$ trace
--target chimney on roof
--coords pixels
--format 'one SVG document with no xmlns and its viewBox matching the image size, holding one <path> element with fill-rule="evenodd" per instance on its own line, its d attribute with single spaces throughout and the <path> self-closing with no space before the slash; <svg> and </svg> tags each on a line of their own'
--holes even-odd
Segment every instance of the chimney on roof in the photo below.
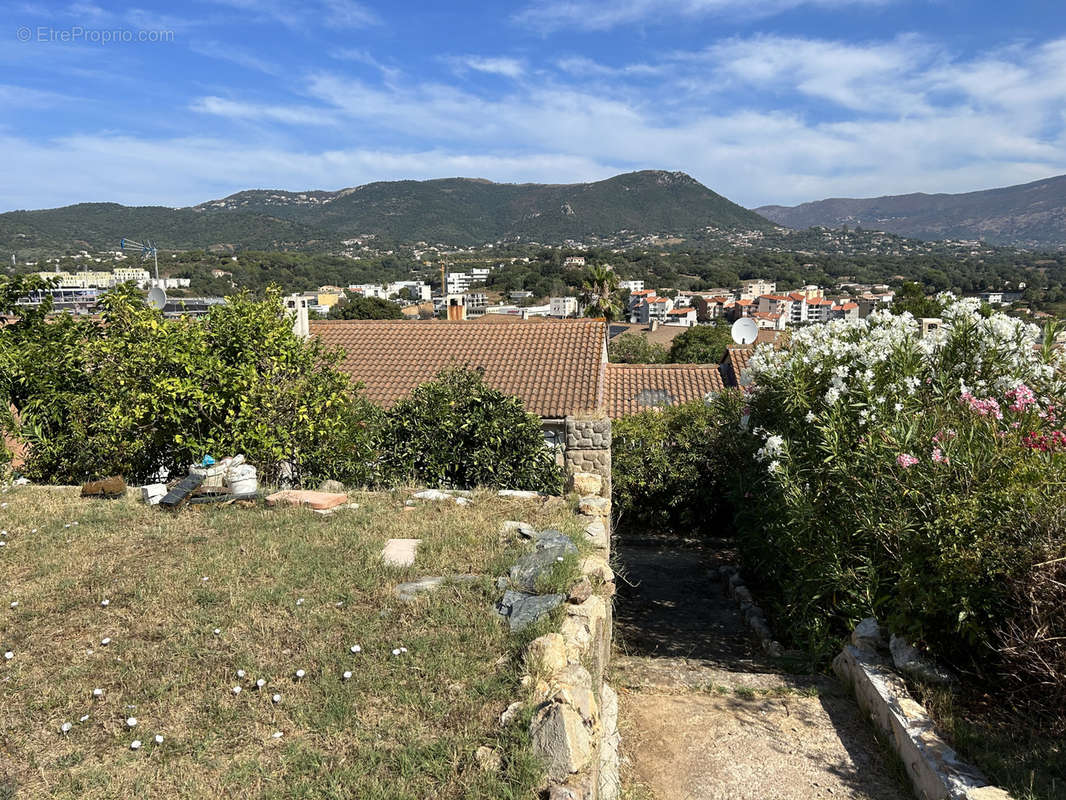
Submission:
<svg viewBox="0 0 1066 800">
<path fill-rule="evenodd" d="M 465 297 L 461 295 L 449 295 L 447 301 L 448 321 L 460 321 L 467 319 L 465 301 Z"/>
</svg>

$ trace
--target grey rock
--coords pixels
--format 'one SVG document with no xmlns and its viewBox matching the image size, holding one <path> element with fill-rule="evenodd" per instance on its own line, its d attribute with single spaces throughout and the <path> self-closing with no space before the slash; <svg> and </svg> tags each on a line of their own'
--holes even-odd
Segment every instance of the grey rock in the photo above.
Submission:
<svg viewBox="0 0 1066 800">
<path fill-rule="evenodd" d="M 500 726 L 504 727 L 511 723 L 518 715 L 522 709 L 524 704 L 520 701 L 517 701 L 510 704 L 505 711 L 501 713 L 499 720 Z"/>
<path fill-rule="evenodd" d="M 851 636 L 851 642 L 858 649 L 871 653 L 876 653 L 885 647 L 884 637 L 876 618 L 869 617 L 858 623 Z"/>
<path fill-rule="evenodd" d="M 508 590 L 504 594 L 497 607 L 500 614 L 507 617 L 512 632 L 518 632 L 546 615 L 565 601 L 566 596 L 562 594 L 543 595 L 539 596 L 520 591 Z"/>
<path fill-rule="evenodd" d="M 519 521 L 508 520 L 502 523 L 501 528 L 501 535 L 505 535 L 516 534 L 524 538 L 530 539 L 534 538 L 536 531 L 533 526 L 527 523 Z"/>
<path fill-rule="evenodd" d="M 540 493 L 534 491 L 522 490 L 512 490 L 504 489 L 497 492 L 498 496 L 519 499 L 536 499 L 542 496 Z"/>
<path fill-rule="evenodd" d="M 534 592 L 536 588 L 536 581 L 539 576 L 548 572 L 558 563 L 558 559 L 577 552 L 576 547 L 567 539 L 566 546 L 561 545 L 544 547 L 521 557 L 510 570 L 510 578 L 514 585 L 527 592 Z"/>
<path fill-rule="evenodd" d="M 954 676 L 927 657 L 909 643 L 904 637 L 893 634 L 890 639 L 889 646 L 894 666 L 905 676 L 917 680 L 936 685 L 947 685 L 954 682 Z"/>
<path fill-rule="evenodd" d="M 545 762 L 549 778 L 557 782 L 566 780 L 570 774 L 579 772 L 589 764 L 593 755 L 593 742 L 578 712 L 565 705 L 553 703 L 539 711 L 531 723 L 531 742 L 534 752 Z"/>
<path fill-rule="evenodd" d="M 412 581 L 399 584 L 394 588 L 393 593 L 397 598 L 406 602 L 414 602 L 418 597 L 435 591 L 447 583 L 471 583 L 478 580 L 478 576 L 471 574 L 455 574 L 446 576 L 428 576 Z"/>
<path fill-rule="evenodd" d="M 564 533 L 555 529 L 547 529 L 543 531 L 534 533 L 533 537 L 536 550 L 542 550 L 554 548 L 559 548 L 568 553 L 576 553 L 577 549 L 570 538 Z"/>
<path fill-rule="evenodd" d="M 346 493 L 346 488 L 344 484 L 335 480 L 325 480 L 318 486 L 318 491 L 330 493 Z"/>
</svg>

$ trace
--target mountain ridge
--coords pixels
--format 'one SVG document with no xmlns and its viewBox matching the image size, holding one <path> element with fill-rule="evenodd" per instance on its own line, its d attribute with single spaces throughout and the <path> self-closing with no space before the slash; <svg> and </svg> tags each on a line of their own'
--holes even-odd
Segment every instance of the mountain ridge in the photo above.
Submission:
<svg viewBox="0 0 1066 800">
<path fill-rule="evenodd" d="M 348 239 L 370 236 L 397 243 L 430 242 L 466 246 L 509 238 L 551 243 L 622 234 L 651 235 L 669 233 L 691 234 L 709 227 L 731 230 L 772 230 L 773 223 L 723 197 L 684 173 L 647 170 L 617 175 L 601 181 L 574 184 L 496 183 L 478 178 L 448 178 L 423 181 L 380 181 L 334 191 L 250 189 L 188 207 L 128 206 L 112 203 L 86 203 L 52 209 L 0 213 L 0 248 L 24 249 L 87 243 L 96 247 L 113 246 L 122 236 L 148 237 L 165 249 L 198 249 L 222 244 L 251 249 L 329 249 Z"/>
<path fill-rule="evenodd" d="M 829 198 L 793 206 L 765 205 L 752 210 L 778 224 L 793 228 L 823 227 L 838 228 L 844 225 L 858 225 L 900 235 L 927 240 L 952 239 L 976 239 L 995 244 L 1034 248 L 1045 247 L 1066 247 L 1066 174 L 1021 184 L 962 193 L 914 193 L 866 198 Z"/>
</svg>

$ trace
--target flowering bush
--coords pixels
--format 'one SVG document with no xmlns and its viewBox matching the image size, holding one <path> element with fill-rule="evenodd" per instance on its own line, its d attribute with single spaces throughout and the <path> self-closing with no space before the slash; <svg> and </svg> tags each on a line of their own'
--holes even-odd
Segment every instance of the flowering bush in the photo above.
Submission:
<svg viewBox="0 0 1066 800">
<path fill-rule="evenodd" d="M 1063 385 L 1062 358 L 1036 327 L 998 313 L 983 317 L 976 302 L 944 296 L 943 326 L 923 338 L 913 317 L 878 311 L 863 320 L 815 326 L 797 331 L 787 352 L 760 348 L 750 363 L 755 386 L 749 395 L 753 466 L 738 489 L 761 499 L 759 503 L 738 504 L 739 541 L 743 556 L 800 636 L 828 654 L 857 620 L 873 613 L 951 662 L 989 668 L 1000 663 L 1003 621 L 1028 612 L 1019 606 L 1017 585 L 1038 561 L 1066 554 L 1066 539 L 1057 510 L 1066 504 L 1066 437 L 1059 420 Z"/>
</svg>

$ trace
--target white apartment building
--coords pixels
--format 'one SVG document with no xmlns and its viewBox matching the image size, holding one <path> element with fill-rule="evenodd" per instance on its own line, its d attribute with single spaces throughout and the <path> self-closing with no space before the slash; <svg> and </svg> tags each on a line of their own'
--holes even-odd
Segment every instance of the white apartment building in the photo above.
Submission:
<svg viewBox="0 0 1066 800">
<path fill-rule="evenodd" d="M 645 288 L 645 282 L 642 280 L 628 280 L 619 282 L 619 288 L 631 292 L 629 293 L 643 291 Z"/>
<path fill-rule="evenodd" d="M 636 305 L 631 316 L 631 322 L 648 325 L 653 321 L 659 323 L 665 323 L 669 313 L 673 308 L 673 301 L 668 298 L 652 296 L 645 298 Z"/>
<path fill-rule="evenodd" d="M 795 325 L 808 321 L 808 296 L 803 292 L 793 292 L 788 295 L 791 302 L 791 306 L 788 321 L 790 324 Z"/>
<path fill-rule="evenodd" d="M 451 272 L 446 274 L 446 288 L 449 295 L 466 293 L 474 282 L 472 277 L 469 273 L 459 272 Z"/>
<path fill-rule="evenodd" d="M 738 299 L 749 299 L 753 300 L 762 295 L 773 295 L 776 291 L 776 282 L 769 281 L 765 279 L 749 279 L 741 282 Z"/>
<path fill-rule="evenodd" d="M 549 300 L 549 316 L 563 318 L 576 316 L 578 309 L 578 301 L 576 297 L 570 296 L 565 296 L 561 297 L 551 297 Z"/>
<path fill-rule="evenodd" d="M 667 312 L 665 324 L 673 326 L 691 327 L 697 325 L 697 315 L 695 307 L 674 308 Z"/>
</svg>

